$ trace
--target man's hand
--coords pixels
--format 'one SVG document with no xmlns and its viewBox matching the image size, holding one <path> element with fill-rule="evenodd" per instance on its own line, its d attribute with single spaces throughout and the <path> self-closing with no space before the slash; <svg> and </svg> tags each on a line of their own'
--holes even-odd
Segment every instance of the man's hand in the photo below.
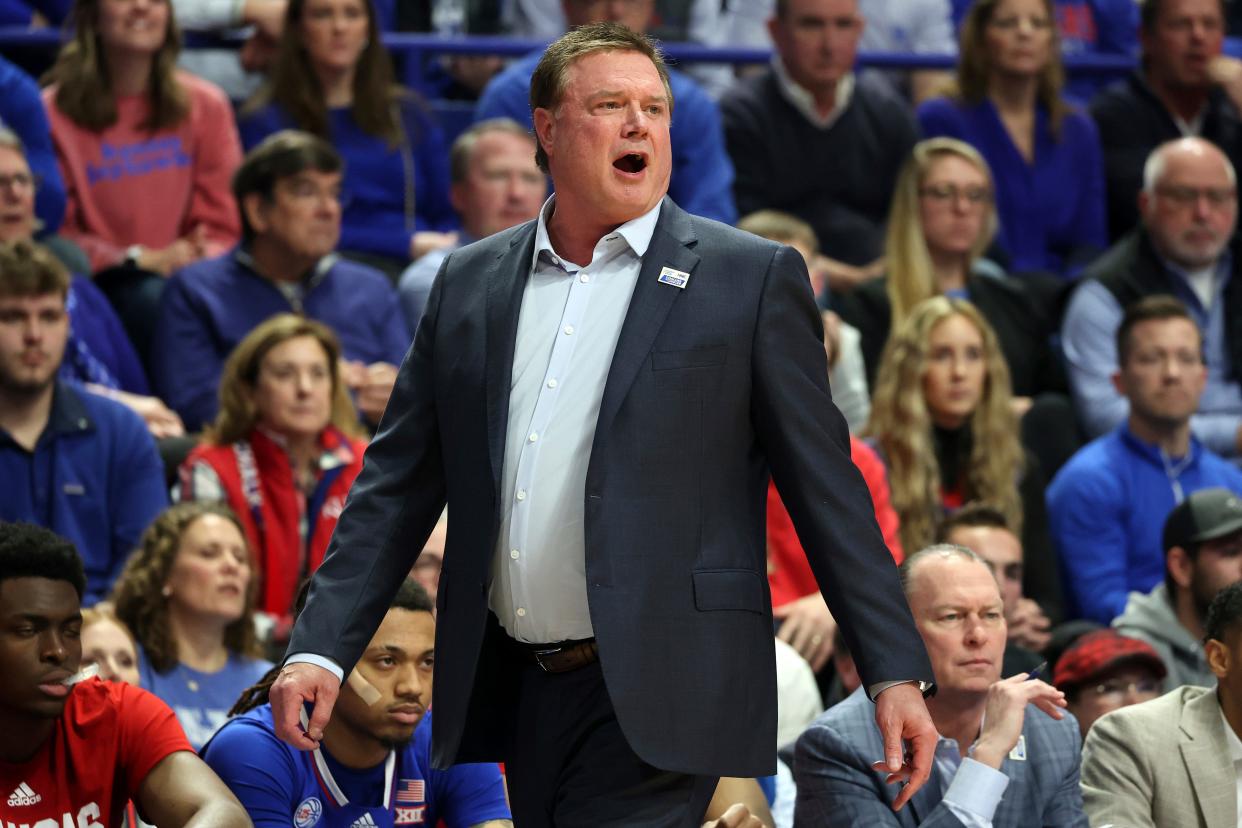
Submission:
<svg viewBox="0 0 1242 828">
<path fill-rule="evenodd" d="M 747 806 L 742 803 L 736 803 L 730 807 L 725 812 L 720 818 L 703 823 L 702 828 L 767 828 L 766 824 L 756 816 L 752 814 Z"/>
<path fill-rule="evenodd" d="M 792 646 L 809 664 L 817 674 L 831 657 L 833 650 L 833 639 L 837 626 L 820 592 L 817 591 L 773 609 L 773 615 L 782 622 L 776 637 Z"/>
<path fill-rule="evenodd" d="M 1036 652 L 1042 652 L 1049 642 L 1051 637 L 1050 631 L 1051 623 L 1037 602 L 1025 597 L 1020 599 L 1007 621 L 1008 631 L 1008 638 L 1021 646 Z"/>
<path fill-rule="evenodd" d="M 1024 672 L 997 682 L 989 687 L 985 707 L 982 730 L 973 750 L 973 759 L 997 769 L 1016 744 L 1022 731 L 1027 704 L 1033 704 L 1055 719 L 1061 719 L 1066 702 L 1063 692 L 1040 680 L 1030 680 Z"/>
<path fill-rule="evenodd" d="M 841 319 L 834 311 L 821 311 L 821 317 L 824 329 L 824 341 L 827 360 L 830 369 L 834 368 L 840 356 Z"/>
<path fill-rule="evenodd" d="M 282 36 L 287 8 L 286 0 L 245 0 L 242 6 L 242 21 L 247 24 L 255 26 L 258 32 L 277 43 Z"/>
<path fill-rule="evenodd" d="M 385 411 L 397 377 L 398 368 L 390 363 L 378 362 L 367 366 L 361 376 L 362 381 L 356 390 L 359 409 L 368 421 L 377 424 Z"/>
<path fill-rule="evenodd" d="M 319 746 L 340 690 L 340 683 L 333 673 L 317 665 L 301 662 L 284 665 L 269 693 L 275 730 L 278 737 L 299 750 L 312 750 Z M 304 702 L 313 702 L 314 708 L 305 731 L 301 728 L 300 717 Z"/>
<path fill-rule="evenodd" d="M 1209 78 L 1222 89 L 1236 108 L 1242 109 L 1242 62 L 1235 58 L 1219 55 L 1209 62 L 1207 71 Z"/>
<path fill-rule="evenodd" d="M 450 247 L 458 243 L 459 236 L 458 232 L 417 231 L 410 238 L 410 260 L 415 261 L 432 251 Z"/>
<path fill-rule="evenodd" d="M 893 811 L 900 810 L 929 778 L 935 750 L 939 737 L 918 686 L 914 683 L 904 683 L 884 689 L 876 699 L 876 721 L 882 735 L 885 751 L 885 759 L 872 765 L 877 770 L 887 770 L 889 774 L 886 780 L 889 784 L 904 780 L 906 784 L 893 802 Z M 904 752 L 903 741 L 911 745 L 908 753 Z"/>
<path fill-rule="evenodd" d="M 855 266 L 819 254 L 814 257 L 813 268 L 826 279 L 831 290 L 838 293 L 847 291 L 865 282 L 883 275 L 885 263 L 883 257 L 863 266 Z"/>
</svg>

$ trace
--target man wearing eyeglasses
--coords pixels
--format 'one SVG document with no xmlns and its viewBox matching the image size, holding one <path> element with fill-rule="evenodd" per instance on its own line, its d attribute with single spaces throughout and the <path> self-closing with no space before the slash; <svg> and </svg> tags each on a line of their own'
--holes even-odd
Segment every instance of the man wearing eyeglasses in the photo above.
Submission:
<svg viewBox="0 0 1242 828">
<path fill-rule="evenodd" d="M 1128 404 L 1110 379 L 1117 366 L 1117 353 L 1112 340 L 1125 307 L 1146 296 L 1166 294 L 1183 301 L 1204 336 L 1203 354 L 1207 364 L 1207 382 L 1190 423 L 1193 435 L 1212 451 L 1236 461 L 1242 458 L 1242 283 L 1233 273 L 1242 261 L 1233 241 L 1237 215 L 1237 184 L 1234 166 L 1214 144 L 1199 138 L 1184 138 L 1161 145 L 1147 158 L 1143 189 L 1138 198 L 1142 223 L 1089 267 L 1067 310 L 1061 333 L 1076 407 L 1088 437 L 1098 437 L 1126 419 Z"/>
<path fill-rule="evenodd" d="M 1146 642 L 1123 635 L 1112 629 L 1101 629 L 1083 635 L 1064 651 L 1057 661 L 1053 675 L 1053 684 L 1065 693 L 1068 708 L 1077 720 L 1084 739 L 1096 720 L 1109 712 L 1156 698 L 1161 694 L 1162 682 L 1168 671 L 1157 652 Z"/>
<path fill-rule="evenodd" d="M 1231 828 L 1242 823 L 1239 805 L 1242 801 L 1242 642 L 1242 582 L 1225 588 L 1209 605 L 1205 623 L 1205 649 L 1214 680 L 1206 687 L 1186 686 L 1154 700 L 1112 712 L 1098 720 L 1086 738 L 1082 758 L 1081 780 L 1085 809 L 1092 826 L 1124 826 L 1128 828 Z"/>
<path fill-rule="evenodd" d="M 1131 593 L 1124 614 L 1113 623 L 1119 631 L 1147 642 L 1155 648 L 1169 669 L 1163 689 L 1169 691 L 1184 685 L 1209 686 L 1214 680 L 1203 645 L 1205 620 L 1210 603 L 1223 588 L 1242 579 L 1242 498 L 1225 487 L 1196 491 L 1171 511 L 1165 523 L 1163 538 L 1166 560 L 1164 580 L 1149 593 Z"/>
</svg>

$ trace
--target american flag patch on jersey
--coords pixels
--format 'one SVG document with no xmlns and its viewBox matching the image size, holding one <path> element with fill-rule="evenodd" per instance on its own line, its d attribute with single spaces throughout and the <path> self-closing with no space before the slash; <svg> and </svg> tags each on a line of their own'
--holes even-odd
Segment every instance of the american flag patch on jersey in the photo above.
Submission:
<svg viewBox="0 0 1242 828">
<path fill-rule="evenodd" d="M 396 802 L 401 803 L 420 803 L 424 801 L 425 787 L 424 781 L 420 779 L 416 780 L 404 779 L 400 779 L 396 789 Z"/>
</svg>

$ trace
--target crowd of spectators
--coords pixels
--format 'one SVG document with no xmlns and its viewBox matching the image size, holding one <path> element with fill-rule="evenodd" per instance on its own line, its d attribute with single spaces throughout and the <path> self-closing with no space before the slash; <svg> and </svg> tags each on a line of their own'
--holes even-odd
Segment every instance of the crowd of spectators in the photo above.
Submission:
<svg viewBox="0 0 1242 828">
<path fill-rule="evenodd" d="M 319 751 L 300 755 L 275 738 L 267 695 L 309 576 L 319 566 L 443 262 L 461 247 L 536 218 L 550 194 L 545 157 L 531 129 L 530 80 L 541 50 L 508 61 L 479 54 L 426 60 L 418 89 L 405 86 L 383 35 L 413 30 L 544 39 L 604 18 L 670 40 L 773 49 L 766 66 L 694 65 L 673 70 L 670 197 L 682 208 L 798 249 L 822 314 L 829 380 L 939 686 L 928 705 L 941 736 L 932 781 L 897 815 L 869 702 L 774 484 L 767 493 L 767 559 L 780 697 L 776 776 L 721 782 L 708 815 L 731 827 L 736 802 L 766 825 L 1240 825 L 1242 708 L 1242 298 L 1236 166 L 1242 161 L 1242 62 L 1226 54 L 1226 33 L 1242 33 L 1242 3 L 1219 0 L 430 0 L 0 0 L 0 25 L 64 28 L 64 44 L 44 61 L 0 62 L 0 637 L 38 642 L 0 647 L 0 823 L 182 823 L 195 816 L 254 825 L 510 825 L 501 767 L 431 768 L 431 684 L 437 591 L 449 520 L 444 515 L 347 686 Z M 860 51 L 941 56 L 950 68 L 858 69 Z M 1084 54 L 1131 61 L 1124 77 L 1066 72 Z M 241 48 L 182 49 L 182 28 L 234 34 Z M 437 117 L 448 98 L 475 107 L 468 127 Z M 80 791 L 63 790 L 74 766 L 107 767 Z"/>
</svg>

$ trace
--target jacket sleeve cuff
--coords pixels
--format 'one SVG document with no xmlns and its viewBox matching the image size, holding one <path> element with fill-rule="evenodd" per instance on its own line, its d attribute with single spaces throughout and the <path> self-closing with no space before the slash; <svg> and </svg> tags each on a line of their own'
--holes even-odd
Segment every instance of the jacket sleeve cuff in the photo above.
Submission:
<svg viewBox="0 0 1242 828">
<path fill-rule="evenodd" d="M 977 824 L 980 819 L 990 825 L 1009 780 L 1005 774 L 967 756 L 962 761 L 943 798 L 944 804 L 966 824 Z"/>
</svg>

